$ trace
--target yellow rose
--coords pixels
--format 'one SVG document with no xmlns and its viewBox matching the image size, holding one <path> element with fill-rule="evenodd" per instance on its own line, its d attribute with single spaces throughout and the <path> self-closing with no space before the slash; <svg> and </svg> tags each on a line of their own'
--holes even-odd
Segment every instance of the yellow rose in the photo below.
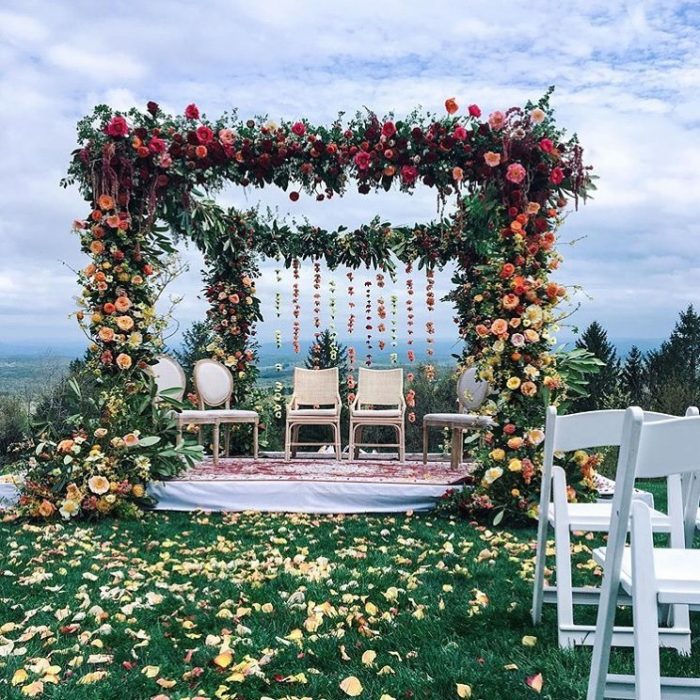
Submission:
<svg viewBox="0 0 700 700">
<path fill-rule="evenodd" d="M 513 390 L 514 390 L 518 389 L 521 384 L 521 380 L 517 377 L 513 377 L 509 378 L 506 384 L 508 389 Z"/>
<path fill-rule="evenodd" d="M 515 498 L 519 497 L 521 494 L 519 489 L 515 489 L 515 488 L 511 490 L 511 496 L 513 496 Z"/>
<path fill-rule="evenodd" d="M 522 464 L 521 460 L 513 458 L 509 462 L 508 467 L 509 471 L 514 472 L 518 472 L 522 471 Z"/>
<path fill-rule="evenodd" d="M 589 457 L 587 453 L 583 450 L 579 450 L 574 453 L 574 459 L 579 466 L 582 466 L 587 461 Z"/>
<path fill-rule="evenodd" d="M 499 448 L 495 448 L 495 449 L 491 451 L 490 456 L 494 461 L 501 461 L 506 458 L 505 457 L 505 452 L 503 449 Z"/>
<path fill-rule="evenodd" d="M 132 493 L 136 498 L 140 498 L 144 496 L 145 492 L 143 485 L 139 484 L 135 484 L 132 489 Z"/>
</svg>

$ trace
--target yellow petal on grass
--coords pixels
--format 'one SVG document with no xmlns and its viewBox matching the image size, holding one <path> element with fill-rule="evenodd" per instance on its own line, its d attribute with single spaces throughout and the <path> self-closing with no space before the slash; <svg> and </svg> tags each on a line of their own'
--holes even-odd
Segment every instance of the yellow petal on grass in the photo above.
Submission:
<svg viewBox="0 0 700 700">
<path fill-rule="evenodd" d="M 160 670 L 159 666 L 148 665 L 143 668 L 141 672 L 148 678 L 155 678 L 159 674 Z"/>
<path fill-rule="evenodd" d="M 371 666 L 374 662 L 376 658 L 377 654 L 374 650 L 367 650 L 362 654 L 361 660 L 364 665 Z"/>
<path fill-rule="evenodd" d="M 159 686 L 165 689 L 167 689 L 171 688 L 176 685 L 176 681 L 162 678 L 159 678 L 156 682 Z"/>
<path fill-rule="evenodd" d="M 511 663 L 512 664 L 508 664 L 504 665 L 504 669 L 507 670 L 518 670 L 518 668 L 519 668 L 517 664 Z"/>
<path fill-rule="evenodd" d="M 233 659 L 233 655 L 230 650 L 226 650 L 216 656 L 213 660 L 213 664 L 220 668 L 224 669 L 231 665 Z"/>
<path fill-rule="evenodd" d="M 347 695 L 352 697 L 356 697 L 360 695 L 363 691 L 363 687 L 361 683 L 357 677 L 353 676 L 349 676 L 343 680 L 340 684 L 340 689 Z"/>
<path fill-rule="evenodd" d="M 344 645 L 340 645 L 339 649 L 340 653 L 340 656 L 343 661 L 351 661 L 351 657 L 347 654 L 346 649 Z"/>
<path fill-rule="evenodd" d="M 96 671 L 87 674 L 81 678 L 78 682 L 78 684 L 83 685 L 87 685 L 95 683 L 101 681 L 109 675 L 107 671 Z"/>
<path fill-rule="evenodd" d="M 28 697 L 35 697 L 43 693 L 44 685 L 42 681 L 37 680 L 27 685 L 23 686 L 21 690 L 22 694 Z"/>
<path fill-rule="evenodd" d="M 11 684 L 15 686 L 25 682 L 28 678 L 28 674 L 25 669 L 20 668 L 15 671 L 12 677 Z"/>
<path fill-rule="evenodd" d="M 471 686 L 467 684 L 457 683 L 456 686 L 457 697 L 462 698 L 468 699 L 472 697 L 472 691 Z"/>
<path fill-rule="evenodd" d="M 396 698 L 387 694 L 382 694 L 379 699 L 380 700 L 396 700 Z"/>
<path fill-rule="evenodd" d="M 521 642 L 523 646 L 530 647 L 534 647 L 537 643 L 537 637 L 529 635 L 525 635 L 524 637 L 523 635 Z"/>
<path fill-rule="evenodd" d="M 368 601 L 365 605 L 365 610 L 369 615 L 374 616 L 378 613 L 378 609 L 376 605 Z"/>
</svg>

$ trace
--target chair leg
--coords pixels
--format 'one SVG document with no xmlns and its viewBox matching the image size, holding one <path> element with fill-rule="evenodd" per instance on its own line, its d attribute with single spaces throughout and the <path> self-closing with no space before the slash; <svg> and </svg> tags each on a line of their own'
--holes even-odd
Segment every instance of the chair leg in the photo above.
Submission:
<svg viewBox="0 0 700 700">
<path fill-rule="evenodd" d="M 335 444 L 335 448 L 336 460 L 340 463 L 342 459 L 341 436 L 340 421 L 334 424 Z"/>
<path fill-rule="evenodd" d="M 253 423 L 253 456 L 256 461 L 258 457 L 259 445 L 259 424 L 257 420 Z"/>
<path fill-rule="evenodd" d="M 452 428 L 451 445 L 451 454 L 450 463 L 452 469 L 458 469 L 461 459 L 459 445 L 461 438 L 461 432 L 459 428 Z"/>
<path fill-rule="evenodd" d="M 533 585 L 532 620 L 533 624 L 537 625 L 541 623 L 543 602 L 546 562 L 547 540 L 549 527 L 548 514 L 547 510 L 541 508 L 539 515 L 538 529 L 536 545 L 535 571 Z"/>
<path fill-rule="evenodd" d="M 355 461 L 355 447 L 354 424 L 351 418 L 349 428 L 348 456 L 349 461 Z"/>
<path fill-rule="evenodd" d="M 215 423 L 213 427 L 213 461 L 214 465 L 218 465 L 219 453 L 219 431 L 220 427 L 218 423 Z"/>
<path fill-rule="evenodd" d="M 297 454 L 296 444 L 299 440 L 299 434 L 300 426 L 295 424 L 292 428 L 292 435 L 291 454 L 292 458 L 296 458 Z"/>
<path fill-rule="evenodd" d="M 226 458 L 230 455 L 230 445 L 231 431 L 232 429 L 230 423 L 225 425 L 224 452 Z"/>
<path fill-rule="evenodd" d="M 559 646 L 565 648 L 573 645 L 566 632 L 562 632 L 562 627 L 573 625 L 573 601 L 570 533 L 567 515 L 566 477 L 564 471 L 554 470 L 553 486 L 555 509 L 555 522 L 554 527 L 555 535 L 556 585 L 557 611 Z"/>
<path fill-rule="evenodd" d="M 399 439 L 399 460 L 401 464 L 405 464 L 405 428 L 403 423 L 397 425 L 397 431 Z"/>
<path fill-rule="evenodd" d="M 290 424 L 288 420 L 285 427 L 285 446 L 284 461 L 289 463 L 290 457 L 290 445 L 291 435 Z"/>
<path fill-rule="evenodd" d="M 423 440 L 423 465 L 427 465 L 428 441 L 429 434 L 428 431 L 428 426 L 424 423 L 422 428 Z"/>
</svg>

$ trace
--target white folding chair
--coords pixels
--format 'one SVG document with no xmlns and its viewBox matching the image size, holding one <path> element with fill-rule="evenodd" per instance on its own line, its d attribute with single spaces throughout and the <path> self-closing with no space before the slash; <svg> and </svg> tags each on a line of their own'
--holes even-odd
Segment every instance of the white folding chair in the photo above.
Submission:
<svg viewBox="0 0 700 700">
<path fill-rule="evenodd" d="M 654 548 L 652 518 L 647 505 L 633 500 L 632 495 L 635 478 L 667 478 L 669 511 L 672 515 L 683 514 L 682 473 L 697 471 L 700 463 L 700 417 L 692 416 L 645 423 L 641 409 L 632 406 L 627 412 L 616 478 L 616 484 L 607 547 L 594 550 L 594 559 L 604 566 L 603 580 L 589 680 L 587 700 L 600 700 L 607 698 L 638 698 L 642 700 L 660 700 L 668 698 L 700 698 L 700 678 L 665 678 L 661 676 L 659 650 L 663 645 L 659 625 L 660 609 L 671 605 L 675 616 L 682 610 L 687 620 L 688 603 L 700 603 L 700 550 L 685 549 L 682 517 L 674 517 L 670 548 Z M 632 597 L 634 636 L 635 676 L 608 674 L 610 650 L 614 643 L 614 622 L 620 587 Z M 632 512 L 631 547 L 626 547 L 630 511 Z"/>
<path fill-rule="evenodd" d="M 574 620 L 574 605 L 598 605 L 600 589 L 592 587 L 573 587 L 571 561 L 571 533 L 579 531 L 590 532 L 608 532 L 612 506 L 610 502 L 582 503 L 568 503 L 565 471 L 553 466 L 555 453 L 617 445 L 621 444 L 625 414 L 625 410 L 605 410 L 558 416 L 555 407 L 549 406 L 546 417 L 544 457 L 540 498 L 535 573 L 533 588 L 532 619 L 535 624 L 540 624 L 543 603 L 555 603 L 557 607 L 558 637 L 560 646 L 592 645 L 594 636 L 595 626 L 578 624 Z M 556 586 L 544 586 L 548 533 L 550 524 L 554 529 L 556 572 Z M 687 636 L 675 624 L 662 631 L 664 645 L 683 651 L 687 650 L 689 643 Z M 656 510 L 652 512 L 656 532 L 667 533 L 671 531 L 671 520 L 668 515 Z M 622 627 L 615 630 L 616 645 L 633 646 L 632 629 Z M 666 414 L 645 411 L 643 420 L 651 422 L 674 417 Z M 697 408 L 691 407 L 688 411 L 697 413 Z M 554 485 L 554 502 L 550 500 Z"/>
<path fill-rule="evenodd" d="M 213 425 L 213 463 L 218 465 L 219 451 L 219 434 L 221 425 L 242 424 L 251 424 L 253 431 L 253 457 L 257 459 L 258 449 L 259 413 L 249 410 L 232 409 L 230 403 L 233 390 L 233 379 L 230 371 L 225 365 L 212 359 L 202 359 L 195 363 L 194 372 L 194 381 L 199 399 L 200 410 L 188 411 L 183 411 L 181 415 L 183 423 L 209 424 Z M 229 448 L 230 434 L 227 429 L 225 441 L 225 451 L 228 455 Z M 220 406 L 224 408 L 215 408 Z"/>
</svg>

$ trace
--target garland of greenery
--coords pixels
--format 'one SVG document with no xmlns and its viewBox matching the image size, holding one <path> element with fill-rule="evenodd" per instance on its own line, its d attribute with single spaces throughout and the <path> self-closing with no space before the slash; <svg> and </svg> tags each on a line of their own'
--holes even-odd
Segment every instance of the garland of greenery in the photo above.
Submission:
<svg viewBox="0 0 700 700">
<path fill-rule="evenodd" d="M 255 377 L 255 324 L 261 317 L 255 290 L 260 256 L 283 259 L 287 267 L 300 258 L 324 259 L 331 268 L 368 266 L 390 274 L 396 261 L 431 268 L 455 261 L 454 288 L 447 298 L 454 303 L 459 333 L 468 349 L 461 362 L 476 366 L 495 391 L 483 411 L 497 417 L 498 424 L 480 443 L 474 489 L 463 496 L 462 507 L 471 515 L 500 512 L 516 518 L 531 514 L 536 500 L 544 400 L 560 400 L 566 390 L 551 350 L 556 323 L 555 307 L 567 291 L 548 277 L 561 260 L 553 247 L 566 199 L 584 197 L 592 184 L 578 143 L 556 126 L 549 104 L 550 91 L 538 102 L 492 114 L 484 121 L 476 104 L 461 113 L 453 99 L 447 100 L 443 118 L 415 111 L 402 120 L 367 113 L 323 127 L 304 120 L 277 124 L 263 118 L 240 120 L 235 112 L 211 121 L 190 104 L 180 118 L 164 114 L 156 103 L 121 114 L 101 105 L 78 124 L 79 143 L 63 185 L 77 184 L 92 210 L 74 225 L 91 263 L 79 274 L 83 292 L 80 317 L 92 339 L 91 367 L 103 386 L 96 425 L 76 415 L 74 435 L 59 440 L 46 436 L 37 447 L 21 503 L 27 514 L 49 516 L 59 510 L 64 517 L 109 512 L 138 501 L 148 479 L 167 475 L 197 455 L 190 446 L 176 447 L 172 433 L 155 433 L 153 420 L 136 409 L 153 405 L 153 384 L 146 370 L 162 347 L 153 280 L 180 238 L 192 240 L 204 253 L 206 263 L 205 292 L 217 338 L 210 350 L 236 371 L 239 400 Z M 395 187 L 410 194 L 418 184 L 435 188 L 441 203 L 454 196 L 456 213 L 426 225 L 395 226 L 377 219 L 354 230 L 327 231 L 307 223 L 294 227 L 251 212 L 223 209 L 208 197 L 226 184 L 289 189 L 292 202 L 303 192 L 322 200 L 341 195 L 352 182 L 361 193 Z"/>
</svg>

